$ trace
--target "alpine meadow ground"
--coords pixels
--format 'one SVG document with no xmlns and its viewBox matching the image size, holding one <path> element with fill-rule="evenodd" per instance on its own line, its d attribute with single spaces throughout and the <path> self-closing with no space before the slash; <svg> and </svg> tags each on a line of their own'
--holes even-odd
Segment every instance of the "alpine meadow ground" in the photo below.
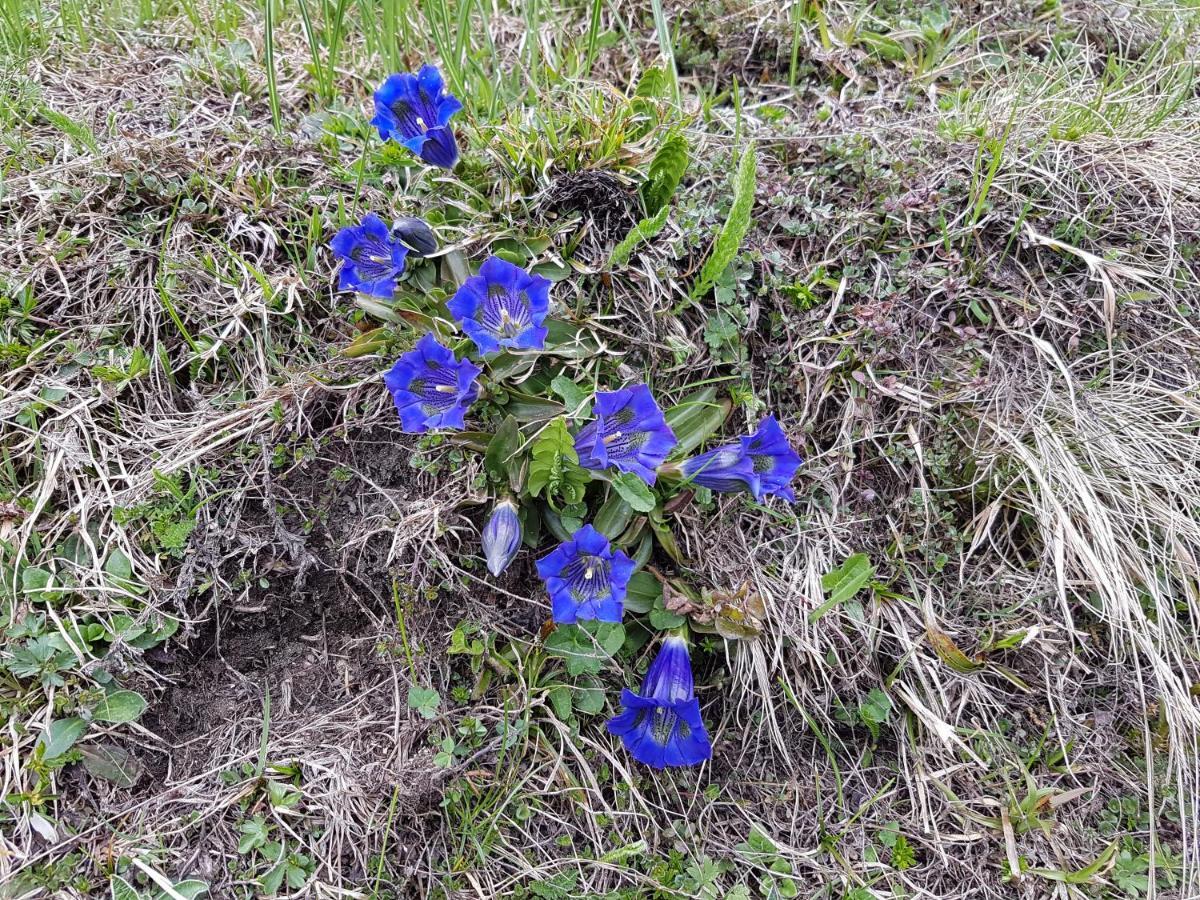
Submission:
<svg viewBox="0 0 1200 900">
<path fill-rule="evenodd" d="M 829 898 L 1200 898 L 1200 10 L 1192 2 L 813 0 L 0 0 L 0 898 Z M 392 73 L 418 73 L 429 64 L 462 110 L 426 101 L 394 81 L 382 114 L 372 98 Z"/>
</svg>

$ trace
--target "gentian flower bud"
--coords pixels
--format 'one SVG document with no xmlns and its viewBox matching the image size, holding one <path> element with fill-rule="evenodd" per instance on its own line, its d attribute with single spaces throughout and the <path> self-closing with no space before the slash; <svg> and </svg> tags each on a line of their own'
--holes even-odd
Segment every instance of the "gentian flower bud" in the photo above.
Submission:
<svg viewBox="0 0 1200 900">
<path fill-rule="evenodd" d="M 494 576 L 499 576 L 508 566 L 516 555 L 521 545 L 522 531 L 515 504 L 511 498 L 505 497 L 496 504 L 482 534 L 482 547 L 489 571 Z"/>
<path fill-rule="evenodd" d="M 392 236 L 399 241 L 416 257 L 426 257 L 436 252 L 438 248 L 437 240 L 433 231 L 425 221 L 417 217 L 403 216 L 396 219 L 392 227 Z"/>
</svg>

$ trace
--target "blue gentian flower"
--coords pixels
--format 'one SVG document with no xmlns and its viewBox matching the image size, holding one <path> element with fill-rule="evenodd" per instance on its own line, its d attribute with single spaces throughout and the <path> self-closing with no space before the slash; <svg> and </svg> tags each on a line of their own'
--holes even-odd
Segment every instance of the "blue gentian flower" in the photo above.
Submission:
<svg viewBox="0 0 1200 900">
<path fill-rule="evenodd" d="M 330 245 L 336 256 L 343 261 L 339 276 L 339 290 L 353 290 L 376 297 L 391 298 L 395 291 L 397 278 L 404 270 L 408 248 L 392 235 L 387 225 L 373 213 L 368 213 L 359 225 L 342 228 L 332 240 Z"/>
<path fill-rule="evenodd" d="M 404 145 L 428 164 L 452 170 L 458 159 L 458 151 L 453 132 L 448 126 L 449 119 L 463 108 L 459 100 L 447 92 L 440 71 L 432 65 L 424 65 L 417 74 L 399 73 L 390 75 L 374 95 L 375 115 L 371 122 L 378 130 L 382 139 L 392 139 Z"/>
<path fill-rule="evenodd" d="M 493 576 L 498 576 L 506 569 L 519 550 L 522 537 L 522 531 L 515 504 L 511 498 L 506 497 L 497 503 L 484 529 L 482 536 L 482 546 L 489 570 Z"/>
<path fill-rule="evenodd" d="M 636 564 L 620 550 L 612 550 L 606 537 L 588 524 L 575 531 L 571 539 L 537 562 L 538 573 L 545 583 L 552 602 L 552 618 L 558 624 L 570 624 L 580 620 L 594 620 L 620 623 L 628 584 Z"/>
<path fill-rule="evenodd" d="M 640 762 L 657 769 L 669 766 L 686 766 L 699 764 L 711 758 L 711 742 L 704 726 L 698 701 L 695 697 L 693 679 L 686 639 L 671 634 L 665 640 L 658 654 L 649 667 L 639 694 L 624 688 L 621 695 L 622 712 L 607 722 L 609 732 L 620 737 L 631 755 Z"/>
<path fill-rule="evenodd" d="M 423 433 L 433 429 L 462 429 L 466 411 L 478 397 L 479 387 L 476 380 L 482 369 L 467 359 L 457 361 L 452 351 L 439 343 L 431 333 L 422 337 L 413 350 L 403 355 L 384 376 L 384 382 L 392 395 L 400 416 L 403 431 L 410 433 Z"/>
<path fill-rule="evenodd" d="M 725 445 L 684 461 L 681 466 L 682 473 L 694 483 L 718 492 L 732 492 L 747 490 L 760 502 L 770 493 L 780 496 L 791 502 L 796 502 L 790 483 L 802 461 L 798 454 L 792 449 L 782 428 L 773 416 L 767 416 L 760 423 L 755 434 L 741 437 L 738 443 Z"/>
<path fill-rule="evenodd" d="M 467 279 L 447 304 L 449 310 L 483 355 L 503 348 L 536 349 L 543 347 L 547 331 L 543 324 L 548 312 L 550 281 L 544 277 L 531 274 L 520 267 L 493 255 L 483 263 L 478 274 Z"/>
<path fill-rule="evenodd" d="M 650 485 L 655 483 L 655 470 L 676 445 L 677 440 L 646 385 L 638 384 L 618 391 L 597 393 L 595 404 L 596 419 L 581 429 L 574 442 L 582 468 L 603 469 L 613 466 L 622 471 L 635 473 Z"/>
</svg>

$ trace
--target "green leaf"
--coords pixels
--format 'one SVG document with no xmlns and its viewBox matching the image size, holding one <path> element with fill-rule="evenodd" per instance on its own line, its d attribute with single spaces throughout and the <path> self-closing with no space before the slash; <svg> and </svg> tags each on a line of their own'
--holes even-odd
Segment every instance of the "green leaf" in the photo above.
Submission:
<svg viewBox="0 0 1200 900">
<path fill-rule="evenodd" d="M 265 875 L 262 878 L 260 882 L 265 893 L 269 895 L 277 893 L 282 885 L 287 868 L 286 863 L 280 862 Z"/>
<path fill-rule="evenodd" d="M 656 214 L 642 219 L 638 222 L 614 248 L 609 259 L 609 269 L 616 269 L 624 267 L 629 261 L 635 249 L 642 244 L 652 239 L 664 228 L 669 216 L 670 210 L 669 205 L 663 205 Z"/>
<path fill-rule="evenodd" d="M 621 472 L 612 478 L 612 485 L 617 494 L 636 512 L 649 512 L 655 509 L 657 502 L 655 496 L 647 484 L 637 474 L 630 472 Z"/>
<path fill-rule="evenodd" d="M 566 721 L 570 718 L 572 710 L 572 694 L 568 685 L 562 684 L 556 684 L 547 691 L 547 698 L 556 717 L 561 721 Z"/>
<path fill-rule="evenodd" d="M 105 697 L 93 708 L 92 713 L 93 718 L 98 721 L 113 723 L 125 723 L 134 721 L 146 710 L 147 702 L 138 692 L 127 690 L 119 690 Z"/>
<path fill-rule="evenodd" d="M 649 515 L 648 521 L 655 537 L 662 548 L 676 563 L 683 564 L 683 556 L 680 550 L 672 532 L 659 512 L 655 511 Z"/>
<path fill-rule="evenodd" d="M 618 651 L 624 642 L 624 627 L 619 623 L 586 621 L 578 624 L 560 626 L 546 639 L 545 646 L 549 653 L 564 660 L 567 672 L 571 676 L 598 674 L 610 657 Z"/>
<path fill-rule="evenodd" d="M 113 875 L 110 884 L 110 888 L 111 900 L 141 900 L 140 896 L 134 887 L 122 877 L 118 875 Z"/>
<path fill-rule="evenodd" d="M 743 152 L 737 168 L 734 184 L 734 199 L 729 213 L 713 244 L 711 252 L 701 270 L 700 275 L 690 293 L 692 300 L 698 299 L 706 294 L 737 255 L 742 241 L 750 226 L 756 187 L 756 152 L 752 142 Z"/>
<path fill-rule="evenodd" d="M 52 721 L 49 727 L 40 735 L 37 743 L 43 747 L 43 759 L 48 761 L 58 758 L 67 752 L 83 735 L 87 731 L 88 725 L 83 719 L 75 717 Z"/>
<path fill-rule="evenodd" d="M 650 610 L 648 618 L 653 628 L 660 631 L 664 631 L 679 627 L 687 620 L 684 616 L 671 612 L 660 606 L 656 606 Z"/>
<path fill-rule="evenodd" d="M 859 706 L 858 712 L 865 724 L 877 726 L 886 722 L 890 715 L 892 708 L 892 703 L 888 695 L 878 688 L 873 688 Z"/>
<path fill-rule="evenodd" d="M 136 784 L 142 773 L 142 765 L 132 754 L 118 746 L 110 744 L 92 744 L 79 747 L 83 764 L 88 772 L 94 776 L 105 780 L 121 788 L 131 788 Z"/>
<path fill-rule="evenodd" d="M 605 693 L 603 685 L 597 679 L 587 678 L 579 681 L 575 688 L 575 692 L 573 696 L 574 705 L 581 713 L 589 715 L 597 715 L 603 712 L 605 707 Z"/>
<path fill-rule="evenodd" d="M 822 587 L 829 595 L 825 602 L 808 616 L 809 624 L 814 623 L 836 606 L 855 596 L 862 588 L 866 586 L 874 575 L 875 569 L 866 553 L 857 553 L 848 558 L 842 565 L 822 577 Z"/>
<path fill-rule="evenodd" d="M 625 611 L 637 613 L 647 613 L 657 604 L 661 604 L 663 595 L 662 586 L 658 579 L 648 572 L 641 571 L 635 573 L 631 578 L 628 585 L 624 606 Z"/>
<path fill-rule="evenodd" d="M 175 892 L 188 900 L 192 900 L 207 895 L 210 889 L 206 883 L 197 879 L 190 879 L 178 882 L 173 887 Z M 154 900 L 174 900 L 165 891 L 160 889 L 154 896 Z"/>
<path fill-rule="evenodd" d="M 440 695 L 435 689 L 423 687 L 418 685 L 414 685 L 409 688 L 407 701 L 409 708 L 415 709 L 424 719 L 431 719 L 436 718 L 441 701 Z"/>
<path fill-rule="evenodd" d="M 580 387 L 564 375 L 560 374 L 553 378 L 550 385 L 552 391 L 563 399 L 568 415 L 584 417 L 590 415 L 590 405 L 588 401 L 590 392 Z"/>
<path fill-rule="evenodd" d="M 105 562 L 104 569 L 106 573 L 118 579 L 126 581 L 130 580 L 133 574 L 131 561 L 120 548 L 114 548 Z"/>
<path fill-rule="evenodd" d="M 633 516 L 633 510 L 627 501 L 615 491 L 608 498 L 595 515 L 592 523 L 594 528 L 613 541 L 622 534 L 627 527 Z"/>
<path fill-rule="evenodd" d="M 509 390 L 507 394 L 507 402 L 504 406 L 504 410 L 521 422 L 527 422 L 540 421 L 553 418 L 560 415 L 565 411 L 561 403 L 544 398 Z"/>
<path fill-rule="evenodd" d="M 489 442 L 484 457 L 485 468 L 499 481 L 506 482 L 515 493 L 521 490 L 526 462 L 523 455 L 518 452 L 522 444 L 523 440 L 516 418 L 510 414 L 504 420 Z"/>
<path fill-rule="evenodd" d="M 53 572 L 37 567 L 25 567 L 22 571 L 22 586 L 24 593 L 28 595 L 31 600 L 39 600 L 47 602 L 52 602 L 60 597 L 62 592 L 51 587 L 53 580 Z"/>
<path fill-rule="evenodd" d="M 682 134 L 673 131 L 667 135 L 653 157 L 649 167 L 647 179 L 641 190 L 642 198 L 648 215 L 654 216 L 670 202 L 689 164 L 689 146 Z"/>
<path fill-rule="evenodd" d="M 678 442 L 673 455 L 686 455 L 697 448 L 723 425 L 731 410 L 733 404 L 729 398 L 717 399 L 716 387 L 708 386 L 689 395 L 666 411 L 665 418 L 675 434 Z"/>
</svg>

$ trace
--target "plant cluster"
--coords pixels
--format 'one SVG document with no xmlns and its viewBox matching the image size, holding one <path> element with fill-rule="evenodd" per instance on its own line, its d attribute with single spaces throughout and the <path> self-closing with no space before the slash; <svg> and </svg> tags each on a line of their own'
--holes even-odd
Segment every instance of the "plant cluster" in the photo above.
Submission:
<svg viewBox="0 0 1200 900">
<path fill-rule="evenodd" d="M 689 457 L 722 425 L 732 405 L 703 384 L 683 402 L 664 410 L 646 382 L 627 383 L 606 366 L 591 367 L 592 384 L 583 388 L 575 378 L 580 365 L 601 358 L 597 335 L 566 312 L 557 318 L 550 280 L 496 253 L 483 261 L 476 274 L 462 277 L 448 301 L 430 298 L 424 310 L 410 311 L 403 317 L 426 331 L 383 377 L 406 433 L 441 432 L 482 453 L 495 503 L 482 530 L 482 553 L 493 576 L 503 573 L 524 545 L 536 548 L 546 530 L 560 543 L 535 566 L 550 599 L 555 627 L 583 629 L 579 642 L 600 639 L 602 623 L 620 624 L 625 612 L 650 612 L 663 601 L 662 583 L 642 569 L 657 542 L 677 562 L 681 556 L 667 524 L 668 511 L 687 501 L 696 486 L 719 492 L 749 492 L 759 502 L 772 495 L 795 501 L 789 485 L 801 462 L 774 416 L 764 417 L 753 434 Z M 622 711 L 607 723 L 636 759 L 655 768 L 703 763 L 712 753 L 695 694 L 688 650 L 687 615 L 666 614 L 649 621 L 669 631 L 638 692 L 622 691 Z M 374 124 L 382 139 L 399 142 L 428 164 L 452 171 L 460 156 L 449 122 L 463 105 L 448 92 L 438 70 L 426 64 L 417 74 L 391 74 L 374 96 Z M 334 236 L 331 247 L 341 262 L 339 288 L 386 300 L 392 299 L 412 260 L 439 256 L 435 232 L 421 219 L 405 218 L 390 226 L 372 212 Z M 671 582 L 694 626 L 742 637 L 732 623 L 716 621 L 711 603 L 678 580 Z M 467 416 L 484 403 L 494 408 L 499 425 L 492 431 L 468 431 Z M 728 610 L 726 620 L 746 621 L 744 611 Z M 707 265 L 701 275 L 709 287 L 715 276 Z M 709 260 L 721 270 L 730 261 Z"/>
</svg>

